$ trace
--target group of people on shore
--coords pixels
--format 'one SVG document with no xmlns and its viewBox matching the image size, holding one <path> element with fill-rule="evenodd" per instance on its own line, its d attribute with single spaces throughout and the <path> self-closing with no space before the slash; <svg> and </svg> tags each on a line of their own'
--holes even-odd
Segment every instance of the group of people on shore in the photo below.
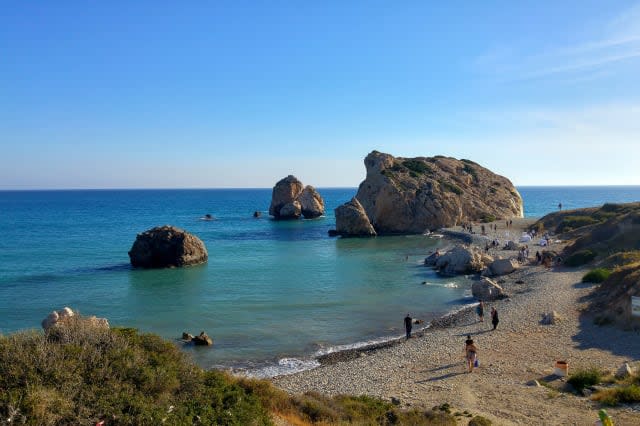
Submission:
<svg viewBox="0 0 640 426">
<path fill-rule="evenodd" d="M 490 314 L 491 318 L 491 322 L 493 326 L 493 330 L 495 330 L 496 329 L 499 322 L 499 318 L 497 309 L 495 307 L 491 307 Z M 483 301 L 480 301 L 476 308 L 476 311 L 480 322 L 484 322 L 484 313 L 485 305 Z"/>
<path fill-rule="evenodd" d="M 478 348 L 469 333 L 465 342 L 464 351 L 467 364 L 467 372 L 469 373 L 473 372 L 474 367 L 479 367 L 478 354 Z M 498 312 L 495 307 L 491 307 L 490 313 L 493 330 L 496 330 L 499 320 Z M 484 322 L 484 312 L 485 306 L 483 301 L 480 301 L 476 309 L 480 322 Z"/>
<path fill-rule="evenodd" d="M 469 373 L 473 371 L 473 368 L 478 366 L 478 359 L 477 357 L 478 349 L 471 337 L 471 335 L 467 335 L 467 339 L 465 342 L 465 358 L 467 362 L 467 370 Z M 413 319 L 409 312 L 404 319 L 404 323 L 407 341 L 411 336 L 413 323 Z M 496 330 L 499 322 L 498 310 L 495 307 L 491 307 L 490 314 L 491 318 L 492 330 Z M 483 301 L 480 301 L 476 309 L 480 322 L 484 322 L 484 313 L 485 305 Z"/>
</svg>

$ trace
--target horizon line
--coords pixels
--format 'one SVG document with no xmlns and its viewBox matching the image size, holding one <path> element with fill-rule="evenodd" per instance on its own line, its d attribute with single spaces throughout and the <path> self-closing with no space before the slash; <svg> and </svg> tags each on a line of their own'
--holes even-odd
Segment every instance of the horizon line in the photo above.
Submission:
<svg viewBox="0 0 640 426">
<path fill-rule="evenodd" d="M 160 191 L 165 190 L 256 190 L 273 189 L 273 187 L 119 187 L 89 188 L 68 187 L 64 188 L 0 188 L 0 192 L 37 191 L 115 191 L 119 190 L 124 191 L 130 191 L 155 190 Z M 583 185 L 562 184 L 558 185 L 513 185 L 517 188 L 584 188 L 629 187 L 640 187 L 640 184 L 617 184 L 595 185 Z M 359 186 L 317 186 L 316 189 L 357 189 Z"/>
</svg>

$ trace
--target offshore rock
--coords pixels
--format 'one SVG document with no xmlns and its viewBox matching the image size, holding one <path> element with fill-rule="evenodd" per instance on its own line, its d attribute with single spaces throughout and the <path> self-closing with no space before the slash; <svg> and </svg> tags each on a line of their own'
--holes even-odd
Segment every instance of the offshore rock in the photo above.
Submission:
<svg viewBox="0 0 640 426">
<path fill-rule="evenodd" d="M 128 253 L 133 267 L 152 268 L 180 267 L 205 263 L 208 259 L 207 249 L 202 241 L 195 236 L 181 229 L 166 225 L 161 227 L 156 227 L 137 235 L 136 239 Z"/>
<path fill-rule="evenodd" d="M 325 211 L 324 201 L 320 195 L 314 187 L 310 185 L 307 185 L 299 196 L 298 200 L 301 206 L 301 212 L 304 217 L 308 219 L 316 218 L 324 215 Z"/>
<path fill-rule="evenodd" d="M 311 186 L 305 186 L 295 176 L 290 175 L 277 182 L 273 189 L 271 204 L 269 210 L 269 214 L 278 220 L 289 219 L 298 219 L 301 215 L 307 218 L 315 218 L 324 214 L 324 201 L 318 192 Z"/>
<path fill-rule="evenodd" d="M 363 207 L 357 199 L 358 198 L 352 198 L 351 200 L 335 209 L 336 225 L 336 234 L 344 236 L 375 236 L 376 232 L 369 219 Z"/>
<path fill-rule="evenodd" d="M 509 180 L 469 160 L 461 160 L 440 156 L 433 157 L 399 158 L 373 150 L 365 159 L 366 179 L 360 184 L 356 197 L 363 207 L 372 225 L 379 235 L 390 234 L 405 234 L 422 233 L 474 221 L 487 221 L 523 216 L 523 206 L 520 194 Z"/>
</svg>

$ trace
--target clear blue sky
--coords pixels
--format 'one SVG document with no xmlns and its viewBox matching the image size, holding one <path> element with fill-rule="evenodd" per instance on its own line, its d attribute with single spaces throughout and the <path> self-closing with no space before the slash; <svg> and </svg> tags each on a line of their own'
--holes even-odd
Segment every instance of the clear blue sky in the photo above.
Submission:
<svg viewBox="0 0 640 426">
<path fill-rule="evenodd" d="M 364 176 L 363 158 L 373 149 L 399 156 L 444 155 L 471 159 L 511 179 L 517 185 L 640 184 L 640 3 L 625 1 L 538 1 L 396 2 L 382 1 L 272 2 L 64 1 L 33 2 L 0 0 L 0 189 L 160 187 L 269 187 L 289 173 L 314 186 L 357 186 Z"/>
</svg>

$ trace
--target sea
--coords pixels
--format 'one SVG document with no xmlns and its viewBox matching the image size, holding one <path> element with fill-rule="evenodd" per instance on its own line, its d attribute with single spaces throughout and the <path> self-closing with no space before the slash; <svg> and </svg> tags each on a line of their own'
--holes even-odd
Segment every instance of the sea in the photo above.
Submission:
<svg viewBox="0 0 640 426">
<path fill-rule="evenodd" d="M 314 220 L 274 221 L 268 217 L 271 189 L 102 190 L 0 191 L 0 331 L 0 335 L 40 327 L 40 322 L 52 311 L 68 306 L 82 314 L 107 318 L 112 326 L 134 327 L 143 332 L 155 333 L 177 342 L 201 367 L 227 369 L 257 377 L 270 377 L 316 367 L 320 355 L 397 338 L 403 334 L 403 319 L 406 314 L 427 321 L 472 304 L 470 277 L 443 278 L 423 266 L 425 256 L 451 242 L 437 236 L 423 235 L 344 239 L 328 237 L 328 231 L 335 227 L 334 208 L 354 197 L 357 188 L 318 188 L 326 204 L 326 215 Z M 201 238 L 209 251 L 209 261 L 203 265 L 177 269 L 143 270 L 130 268 L 128 253 L 138 233 L 165 223 L 179 227 Z M 607 187 L 519 187 L 527 217 L 539 217 L 557 210 L 560 202 L 564 210 L 640 200 L 640 186 L 611 186 Z M 204 330 L 214 341 L 214 347 L 197 347 L 182 344 L 179 339 L 184 331 L 195 335 Z M 253 218 L 254 210 L 263 212 L 261 218 Z M 215 220 L 202 220 L 209 213 Z"/>
</svg>

